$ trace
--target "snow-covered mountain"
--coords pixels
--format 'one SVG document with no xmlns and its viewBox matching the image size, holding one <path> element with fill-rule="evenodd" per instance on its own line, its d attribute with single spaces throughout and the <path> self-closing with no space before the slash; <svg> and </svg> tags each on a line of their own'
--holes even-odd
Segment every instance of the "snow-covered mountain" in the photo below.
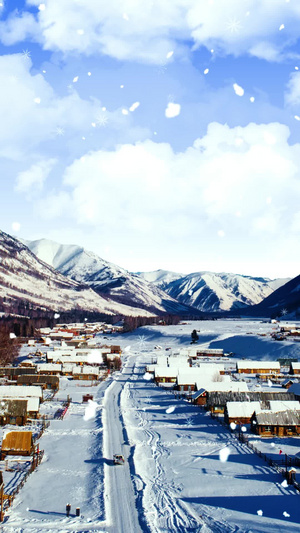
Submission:
<svg viewBox="0 0 300 533">
<path fill-rule="evenodd" d="M 155 283 L 171 296 L 177 299 L 184 304 L 192 306 L 204 312 L 219 311 L 226 311 L 257 304 L 272 293 L 276 289 L 286 283 L 290 279 L 281 279 L 271 280 L 267 278 L 258 278 L 236 274 L 225 273 L 199 272 L 183 275 L 161 270 L 153 272 L 138 273 L 143 277 Z"/>
<path fill-rule="evenodd" d="M 260 303 L 246 310 L 246 316 L 264 316 L 284 318 L 285 316 L 292 317 L 299 319 L 300 311 L 300 274 L 276 290 Z"/>
<path fill-rule="evenodd" d="M 130 273 L 124 269 L 102 259 L 92 252 L 90 252 L 79 246 L 75 245 L 63 245 L 53 241 L 45 239 L 31 241 L 23 241 L 38 258 L 46 262 L 61 273 L 78 282 L 86 284 L 102 295 L 106 295 L 113 300 L 133 307 L 147 310 L 153 314 L 162 313 L 173 313 L 179 314 L 194 312 L 185 305 L 179 302 L 160 288 L 150 283 L 138 275 Z"/>
<path fill-rule="evenodd" d="M 39 259 L 21 242 L 0 230 L 0 311 L 5 312 L 17 312 L 21 313 L 27 309 L 40 309 L 59 312 L 70 311 L 74 309 L 107 314 L 140 315 L 149 316 L 148 312 L 121 304 L 102 297 L 87 286 L 72 280 L 61 274 Z"/>
</svg>

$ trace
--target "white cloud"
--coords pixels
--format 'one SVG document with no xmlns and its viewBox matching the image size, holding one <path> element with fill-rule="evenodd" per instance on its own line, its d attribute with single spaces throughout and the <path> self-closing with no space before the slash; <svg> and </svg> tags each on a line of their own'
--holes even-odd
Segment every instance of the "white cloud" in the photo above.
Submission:
<svg viewBox="0 0 300 533">
<path fill-rule="evenodd" d="M 9 19 L 0 25 L 0 36 L 4 44 L 12 44 L 23 40 L 28 36 L 41 43 L 45 49 L 68 53 L 79 52 L 87 54 L 105 54 L 121 60 L 135 60 L 159 64 L 164 59 L 170 59 L 174 50 L 179 57 L 187 46 L 186 42 L 191 41 L 195 48 L 205 46 L 216 53 L 220 52 L 237 56 L 246 52 L 271 61 L 280 59 L 286 47 L 296 41 L 299 36 L 300 2 L 287 3 L 280 0 L 272 0 L 272 10 L 270 10 L 270 0 L 218 0 L 218 9 L 214 3 L 196 0 L 148 1 L 116 0 L 102 4 L 99 10 L 99 0 L 65 0 L 61 2 L 54 0 L 48 0 L 45 9 L 39 9 L 37 16 L 27 12 L 15 13 Z M 28 4 L 39 6 L 39 0 L 28 0 Z M 284 31 L 278 31 L 283 25 L 284 19 Z"/>
<path fill-rule="evenodd" d="M 287 89 L 285 93 L 285 100 L 288 105 L 294 106 L 298 106 L 300 102 L 300 72 L 294 72 L 290 75 L 290 79 L 287 85 Z"/>
<path fill-rule="evenodd" d="M 70 150 L 71 144 L 67 142 L 71 138 L 72 147 L 76 139 L 88 138 L 92 121 L 97 125 L 97 119 L 103 111 L 101 102 L 94 98 L 83 100 L 73 88 L 67 96 L 58 96 L 42 74 L 32 74 L 31 69 L 31 59 L 21 54 L 12 55 L 0 56 L 0 84 L 1 88 L 0 111 L 1 116 L 0 129 L 0 157 L 24 162 L 28 165 L 36 161 L 37 157 L 36 153 L 42 150 L 47 152 L 45 159 L 49 158 L 49 153 L 53 153 L 51 144 L 58 141 L 58 131 L 64 132 L 64 156 Z M 135 127 L 120 113 L 120 109 L 105 112 L 106 120 L 117 138 L 121 138 L 124 131 L 127 139 L 133 140 L 146 137 L 146 129 Z M 62 153 L 62 145 L 58 150 Z M 137 107 L 137 101 L 133 106 Z"/>
<path fill-rule="evenodd" d="M 283 235 L 291 229 L 292 214 L 297 212 L 300 198 L 300 175 L 299 171 L 300 145 L 288 145 L 289 130 L 286 126 L 276 123 L 265 125 L 250 124 L 245 127 L 230 128 L 226 125 L 211 123 L 205 136 L 195 141 L 194 145 L 183 152 L 176 154 L 168 143 L 156 143 L 149 140 L 135 144 L 121 145 L 112 151 L 99 150 L 87 153 L 84 158 L 78 159 L 65 170 L 63 183 L 69 192 L 62 203 L 62 197 L 52 196 L 43 206 L 43 212 L 50 213 L 55 205 L 55 216 L 65 211 L 65 205 L 69 202 L 69 212 L 78 223 L 96 228 L 107 228 L 107 232 L 131 232 L 137 243 L 139 235 L 160 235 L 162 226 L 166 235 L 189 235 L 200 225 L 213 235 L 226 238 L 218 242 L 232 240 L 232 232 L 240 230 L 250 236 L 267 234 L 282 231 Z M 265 202 L 268 197 L 272 197 L 272 204 Z M 114 207 L 113 217 L 111 213 L 112 198 Z M 235 226 L 238 217 L 239 227 Z M 61 203 L 61 211 L 57 210 Z"/>
<path fill-rule="evenodd" d="M 42 190 L 45 181 L 48 177 L 51 171 L 56 163 L 56 159 L 49 159 L 40 161 L 34 164 L 27 170 L 19 173 L 17 177 L 16 183 L 15 190 L 20 193 L 27 193 L 32 191 L 36 192 Z"/>
</svg>

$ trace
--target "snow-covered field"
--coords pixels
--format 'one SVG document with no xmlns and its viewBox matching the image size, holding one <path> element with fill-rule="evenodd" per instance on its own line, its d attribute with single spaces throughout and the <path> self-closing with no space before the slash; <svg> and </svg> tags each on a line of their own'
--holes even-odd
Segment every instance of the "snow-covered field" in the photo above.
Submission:
<svg viewBox="0 0 300 533">
<path fill-rule="evenodd" d="M 279 357 L 299 355 L 300 345 L 292 342 L 275 342 L 268 335 L 275 325 L 251 321 L 227 321 L 189 323 L 176 326 L 143 327 L 130 334 L 111 337 L 111 344 L 121 344 L 125 354 L 123 370 L 96 387 L 87 387 L 76 381 L 62 380 L 58 398 L 65 399 L 68 393 L 73 400 L 64 420 L 52 420 L 40 440 L 40 448 L 46 450 L 43 461 L 27 481 L 7 513 L 0 531 L 4 533 L 93 532 L 133 533 L 142 531 L 152 533 L 174 532 L 182 533 L 190 531 L 205 533 L 256 533 L 295 532 L 299 530 L 300 516 L 300 496 L 295 489 L 284 485 L 283 478 L 243 444 L 228 430 L 204 411 L 182 399 L 175 398 L 173 393 L 158 387 L 151 381 L 144 379 L 145 364 L 150 363 L 158 351 L 155 346 L 160 345 L 163 349 L 189 346 L 192 328 L 200 329 L 198 344 L 235 353 L 232 359 L 245 358 L 275 360 Z M 300 439 L 267 439 L 262 442 L 267 452 L 272 443 L 272 454 L 279 454 L 279 447 L 285 454 L 300 451 Z M 98 405 L 94 413 L 84 418 L 86 408 L 82 403 L 82 394 L 92 393 Z M 113 466 L 112 458 L 113 453 L 122 453 L 126 459 L 125 466 Z M 71 515 L 68 519 L 65 514 L 65 505 L 71 503 Z M 80 506 L 81 516 L 75 517 L 75 508 Z"/>
</svg>

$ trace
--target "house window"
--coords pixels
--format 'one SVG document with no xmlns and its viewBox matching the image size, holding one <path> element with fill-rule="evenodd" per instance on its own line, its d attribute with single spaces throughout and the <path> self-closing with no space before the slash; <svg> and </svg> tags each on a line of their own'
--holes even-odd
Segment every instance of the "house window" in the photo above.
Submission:
<svg viewBox="0 0 300 533">
<path fill-rule="evenodd" d="M 264 426 L 264 431 L 267 432 L 271 432 L 271 428 L 272 430 L 271 426 Z"/>
</svg>

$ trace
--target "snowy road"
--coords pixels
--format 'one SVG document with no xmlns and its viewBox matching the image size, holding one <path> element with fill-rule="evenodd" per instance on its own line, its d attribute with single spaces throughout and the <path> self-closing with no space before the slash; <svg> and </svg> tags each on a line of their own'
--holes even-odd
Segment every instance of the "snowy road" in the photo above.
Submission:
<svg viewBox="0 0 300 533">
<path fill-rule="evenodd" d="M 131 475 L 129 466 L 130 450 L 126 433 L 126 429 L 123 424 L 123 418 L 120 405 L 121 393 L 125 383 L 132 379 L 135 357 L 131 357 L 120 377 L 113 382 L 107 390 L 104 402 L 104 452 L 105 492 L 107 519 L 109 531 L 116 533 L 140 533 L 142 530 L 139 524 L 134 492 L 132 484 Z M 114 453 L 119 453 L 125 456 L 125 465 L 112 465 L 112 458 Z"/>
</svg>

